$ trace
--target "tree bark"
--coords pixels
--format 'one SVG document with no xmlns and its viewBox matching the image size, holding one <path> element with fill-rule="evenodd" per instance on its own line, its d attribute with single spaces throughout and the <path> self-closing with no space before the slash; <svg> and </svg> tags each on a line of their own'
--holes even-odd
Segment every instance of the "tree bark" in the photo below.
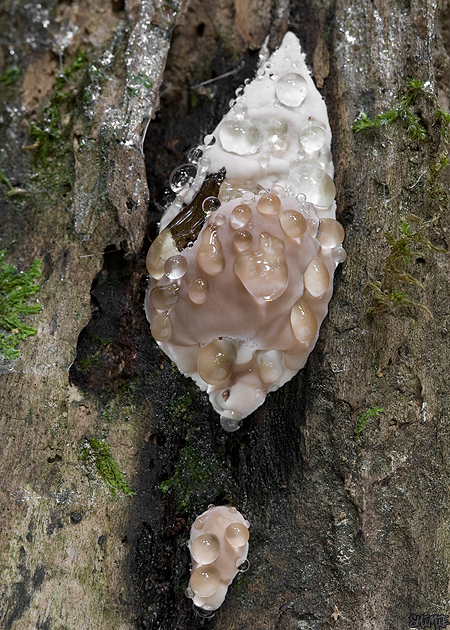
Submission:
<svg viewBox="0 0 450 630">
<path fill-rule="evenodd" d="M 3 104 L 1 244 L 17 269 L 26 269 L 36 255 L 44 261 L 39 300 L 45 308 L 31 320 L 39 332 L 19 345 L 20 357 L 12 364 L 2 363 L 1 389 L 0 534 L 0 620 L 5 630 L 74 628 L 239 629 L 408 628 L 410 615 L 450 615 L 449 495 L 448 486 L 449 256 L 428 246 L 448 249 L 448 175 L 434 164 L 448 149 L 441 110 L 448 110 L 449 88 L 450 7 L 447 2 L 394 0 L 236 1 L 167 3 L 86 0 L 77 4 L 2 3 L 0 75 L 17 79 L 0 83 Z M 169 174 L 221 119 L 236 88 L 254 73 L 265 34 L 274 48 L 288 28 L 300 37 L 316 81 L 326 100 L 332 128 L 339 218 L 346 230 L 347 261 L 338 270 L 329 313 L 307 366 L 251 416 L 236 434 L 224 434 L 205 396 L 171 364 L 152 340 L 142 307 L 146 283 L 145 254 L 164 205 Z M 188 533 L 194 518 L 210 504 L 232 501 L 250 521 L 250 569 L 234 582 L 221 609 L 208 621 L 196 615 L 184 594 L 189 578 Z M 425 82 L 408 107 L 426 131 L 422 141 L 410 136 L 404 116 L 381 128 L 356 134 L 351 126 L 362 110 L 370 117 L 393 109 L 410 90 L 409 80 Z M 111 494 L 92 461 L 82 461 L 83 445 L 93 438 L 106 442 L 136 495 Z M 420 236 L 404 241 L 413 248 L 406 263 L 391 256 L 405 232 L 405 220 Z M 144 147 L 150 196 L 140 146 L 150 119 Z M 401 304 L 400 291 L 415 304 Z"/>
</svg>

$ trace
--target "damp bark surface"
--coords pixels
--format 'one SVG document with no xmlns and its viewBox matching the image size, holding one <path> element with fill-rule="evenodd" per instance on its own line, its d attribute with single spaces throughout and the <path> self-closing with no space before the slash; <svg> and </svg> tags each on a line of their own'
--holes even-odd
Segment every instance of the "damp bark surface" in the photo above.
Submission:
<svg viewBox="0 0 450 630">
<path fill-rule="evenodd" d="M 448 185 L 445 132 L 439 112 L 449 110 L 450 7 L 447 2 L 391 0 L 353 3 L 348 0 L 187 2 L 182 4 L 85 0 L 79 3 L 3 2 L 0 11 L 1 178 L 0 247 L 17 270 L 27 270 L 35 256 L 43 260 L 38 298 L 44 310 L 26 319 L 38 332 L 16 346 L 21 356 L 0 366 L 0 625 L 7 630 L 46 629 L 264 630 L 349 628 L 385 630 L 409 628 L 410 615 L 450 615 L 449 444 L 449 255 Z M 332 130 L 339 219 L 346 229 L 347 261 L 338 269 L 329 313 L 306 367 L 245 421 L 237 433 L 224 434 L 205 394 L 181 375 L 153 340 L 142 308 L 146 284 L 145 256 L 168 198 L 169 175 L 219 122 L 239 85 L 255 74 L 259 48 L 268 34 L 268 47 L 275 48 L 288 28 L 299 36 L 315 79 L 327 103 Z M 221 609 L 210 620 L 198 616 L 184 593 L 191 572 L 187 543 L 191 523 L 209 504 L 233 503 L 250 521 L 250 570 L 236 578 Z M 411 79 L 426 84 L 413 98 L 409 110 L 426 132 L 423 140 L 411 135 L 406 114 L 377 130 L 355 133 L 351 126 L 362 111 L 371 117 L 393 109 L 409 91 Z M 134 494 L 111 491 L 92 451 L 93 439 L 105 443 Z M 392 252 L 404 235 L 411 251 L 392 262 Z M 416 241 L 405 234 L 420 229 Z"/>
</svg>

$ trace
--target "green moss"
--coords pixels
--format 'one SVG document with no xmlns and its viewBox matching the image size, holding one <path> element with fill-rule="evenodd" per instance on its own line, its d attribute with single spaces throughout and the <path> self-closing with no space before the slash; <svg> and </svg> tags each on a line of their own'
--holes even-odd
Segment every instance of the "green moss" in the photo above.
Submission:
<svg viewBox="0 0 450 630">
<path fill-rule="evenodd" d="M 83 441 L 81 445 L 79 459 L 87 464 L 95 467 L 99 475 L 108 487 L 114 497 L 119 492 L 131 497 L 134 493 L 119 468 L 111 453 L 110 448 L 106 442 L 102 442 L 95 438 Z"/>
<path fill-rule="evenodd" d="M 66 69 L 62 70 L 57 77 L 52 97 L 43 110 L 41 120 L 37 123 L 31 123 L 29 130 L 31 135 L 35 140 L 34 144 L 27 148 L 34 150 L 38 160 L 45 162 L 48 156 L 54 149 L 56 144 L 60 142 L 62 138 L 61 123 L 61 110 L 64 105 L 73 99 L 74 94 L 71 88 L 70 79 L 80 70 L 86 67 L 87 63 L 85 52 L 80 52 Z"/>
<path fill-rule="evenodd" d="M 7 86 L 15 84 L 19 78 L 22 70 L 18 67 L 12 66 L 7 68 L 4 75 L 0 76 L 0 82 Z"/>
<path fill-rule="evenodd" d="M 159 488 L 164 493 L 174 491 L 182 507 L 184 508 L 193 504 L 207 488 L 209 496 L 214 496 L 217 491 L 216 484 L 218 472 L 222 469 L 215 457 L 206 458 L 189 443 L 180 450 L 178 461 L 175 463 L 173 476 L 160 484 Z M 212 493 L 210 486 L 214 487 Z"/>
<path fill-rule="evenodd" d="M 378 407 L 372 407 L 365 412 L 360 415 L 357 421 L 356 426 L 354 432 L 354 438 L 356 443 L 359 444 L 361 434 L 365 429 L 370 418 L 377 417 L 383 412 L 383 409 Z"/>
<path fill-rule="evenodd" d="M 427 131 L 416 114 L 411 109 L 417 98 L 421 95 L 433 100 L 437 103 L 437 99 L 434 93 L 425 88 L 425 84 L 417 80 L 413 79 L 409 81 L 408 88 L 398 104 L 393 109 L 370 118 L 363 111 L 360 116 L 353 124 L 353 130 L 357 133 L 363 131 L 378 129 L 399 120 L 406 124 L 408 134 L 417 141 L 423 141 L 427 136 Z"/>
<path fill-rule="evenodd" d="M 98 365 L 100 362 L 100 356 L 98 355 L 93 355 L 95 356 L 87 357 L 79 361 L 78 366 L 78 370 L 83 373 L 87 373 L 91 368 L 94 365 Z"/>
<path fill-rule="evenodd" d="M 389 247 L 389 252 L 384 262 L 381 281 L 369 281 L 369 286 L 372 290 L 375 304 L 367 310 L 370 314 L 386 311 L 393 311 L 399 308 L 405 309 L 418 308 L 432 316 L 427 306 L 409 295 L 406 288 L 412 286 L 424 291 L 422 283 L 408 270 L 408 265 L 419 258 L 425 258 L 425 253 L 430 251 L 446 253 L 445 250 L 434 245 L 425 235 L 426 231 L 438 221 L 444 206 L 450 205 L 450 195 L 447 188 L 438 183 L 438 176 L 450 163 L 449 155 L 450 145 L 450 113 L 443 110 L 440 106 L 436 95 L 422 82 L 414 79 L 409 81 L 406 91 L 397 105 L 389 111 L 370 118 L 364 112 L 353 124 L 353 129 L 356 133 L 383 128 L 397 121 L 402 122 L 409 136 L 419 143 L 429 138 L 430 130 L 438 131 L 441 139 L 437 144 L 438 154 L 428 165 L 426 181 L 426 192 L 431 202 L 439 204 L 439 212 L 429 220 L 425 220 L 416 215 L 411 214 L 402 219 L 396 237 L 391 231 L 385 231 L 384 235 Z M 426 128 L 412 108 L 420 104 L 420 98 L 432 109 L 433 124 Z"/>
<path fill-rule="evenodd" d="M 423 284 L 407 271 L 407 265 L 419 258 L 424 258 L 427 250 L 436 252 L 447 253 L 444 249 L 436 246 L 425 236 L 425 232 L 439 219 L 439 214 L 428 221 L 424 221 L 418 216 L 411 214 L 401 221 L 399 228 L 399 233 L 397 238 L 387 230 L 384 235 L 390 249 L 383 268 L 383 281 L 369 281 L 369 285 L 373 292 L 375 305 L 368 309 L 368 313 L 373 313 L 401 308 L 417 307 L 425 311 L 432 317 L 432 313 L 426 305 L 409 297 L 404 289 L 394 288 L 400 284 L 414 286 L 424 291 Z"/>
<path fill-rule="evenodd" d="M 34 296 L 40 287 L 36 281 L 41 275 L 41 260 L 36 258 L 26 272 L 17 272 L 15 267 L 5 262 L 6 250 L 1 250 L 0 255 L 0 352 L 6 361 L 11 361 L 18 357 L 19 352 L 15 349 L 19 341 L 36 334 L 37 330 L 23 322 L 21 316 L 38 313 L 42 310 L 42 305 L 36 303 L 32 304 L 27 303 L 27 298 Z"/>
</svg>

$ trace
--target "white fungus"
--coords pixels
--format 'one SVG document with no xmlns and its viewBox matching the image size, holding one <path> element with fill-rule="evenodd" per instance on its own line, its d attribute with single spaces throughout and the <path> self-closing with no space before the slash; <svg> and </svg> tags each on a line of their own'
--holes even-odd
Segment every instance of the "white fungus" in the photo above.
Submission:
<svg viewBox="0 0 450 630">
<path fill-rule="evenodd" d="M 211 507 L 197 518 L 192 527 L 189 544 L 192 561 L 192 570 L 189 585 L 186 591 L 186 595 L 193 600 L 195 605 L 205 611 L 214 611 L 223 603 L 228 588 L 241 566 L 247 560 L 249 533 L 249 522 L 239 513 L 235 507 L 217 506 Z"/>
<path fill-rule="evenodd" d="M 258 71 L 257 78 L 242 89 L 233 105 L 204 146 L 195 176 L 188 167 L 172 178 L 172 187 L 181 192 L 162 218 L 161 231 L 148 252 L 147 267 L 152 278 L 146 298 L 146 310 L 154 337 L 183 373 L 193 378 L 201 389 L 206 390 L 225 430 L 236 430 L 242 420 L 264 402 L 266 395 L 291 379 L 304 365 L 315 343 L 332 294 L 333 275 L 337 264 L 345 260 L 344 229 L 335 219 L 335 190 L 330 150 L 331 134 L 325 105 L 310 76 L 297 37 L 287 32 L 280 47 Z"/>
</svg>

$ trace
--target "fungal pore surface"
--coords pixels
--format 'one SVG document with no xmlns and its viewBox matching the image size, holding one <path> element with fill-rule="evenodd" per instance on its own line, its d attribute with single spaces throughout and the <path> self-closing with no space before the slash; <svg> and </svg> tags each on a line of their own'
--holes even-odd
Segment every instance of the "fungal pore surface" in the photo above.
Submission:
<svg viewBox="0 0 450 630">
<path fill-rule="evenodd" d="M 186 595 L 193 600 L 194 604 L 205 611 L 214 611 L 223 603 L 228 587 L 247 558 L 249 534 L 249 524 L 235 507 L 217 506 L 212 506 L 197 518 L 192 527 L 189 544 L 192 561 L 192 570 L 189 585 L 186 591 Z"/>
<path fill-rule="evenodd" d="M 238 91 L 229 111 L 203 145 L 189 152 L 190 161 L 171 174 L 171 187 L 177 196 L 162 218 L 160 232 L 148 251 L 147 266 L 151 281 L 146 297 L 146 310 L 153 336 L 167 355 L 208 394 L 225 430 L 235 431 L 243 419 L 263 403 L 267 394 L 290 380 L 304 365 L 317 339 L 320 326 L 327 313 L 335 268 L 345 257 L 343 228 L 335 219 L 335 190 L 330 149 L 331 133 L 325 104 L 311 78 L 297 37 L 288 31 L 279 48 L 267 59 L 261 61 L 256 78 Z"/>
</svg>

